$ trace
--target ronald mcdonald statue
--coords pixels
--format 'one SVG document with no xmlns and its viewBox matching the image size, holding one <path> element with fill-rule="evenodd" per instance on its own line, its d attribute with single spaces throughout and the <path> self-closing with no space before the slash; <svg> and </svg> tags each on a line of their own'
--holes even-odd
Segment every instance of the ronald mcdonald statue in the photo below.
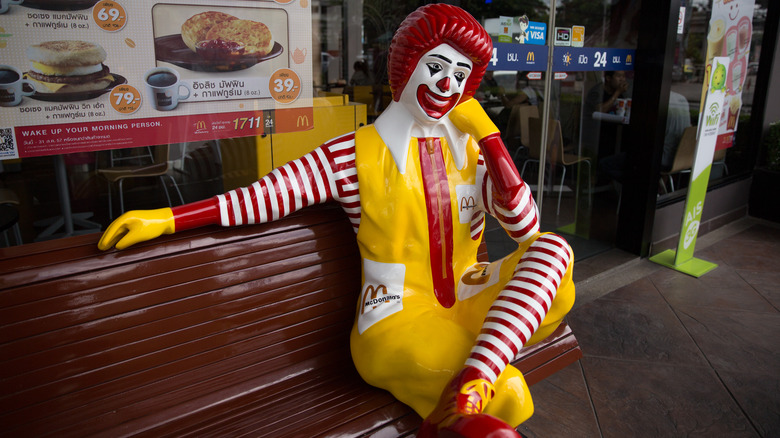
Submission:
<svg viewBox="0 0 780 438">
<path fill-rule="evenodd" d="M 303 157 L 283 165 L 250 186 L 187 205 L 155 210 L 126 212 L 108 227 L 98 245 L 103 251 L 114 246 L 119 249 L 165 234 L 211 224 L 227 226 L 270 222 L 312 204 L 335 201 L 342 205 L 354 228 L 362 260 L 362 288 L 350 341 L 354 365 L 366 382 L 391 392 L 396 398 L 412 407 L 424 420 L 417 436 L 518 436 L 514 429 L 533 413 L 533 404 L 522 374 L 510 364 L 521 348 L 550 336 L 573 305 L 572 252 L 565 240 L 557 235 L 540 233 L 537 209 L 528 185 L 522 181 L 501 139 L 499 131 L 473 97 L 492 55 L 492 41 L 482 26 L 464 10 L 447 4 L 428 4 L 406 17 L 390 44 L 388 65 L 393 101 L 373 124 L 325 143 Z M 494 216 L 519 246 L 512 254 L 489 264 L 476 262 L 486 213 Z"/>
</svg>

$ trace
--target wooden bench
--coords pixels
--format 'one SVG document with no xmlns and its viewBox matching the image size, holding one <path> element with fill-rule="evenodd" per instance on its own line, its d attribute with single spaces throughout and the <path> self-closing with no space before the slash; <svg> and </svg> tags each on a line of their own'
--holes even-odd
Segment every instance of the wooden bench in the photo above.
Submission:
<svg viewBox="0 0 780 438">
<path fill-rule="evenodd" d="M 348 340 L 360 287 L 360 262 L 354 235 L 345 215 L 336 206 L 319 206 L 268 225 L 230 228 L 210 227 L 168 236 L 121 251 L 99 252 L 96 247 L 97 234 L 0 249 L 0 382 L 0 430 L 3 436 L 195 436 L 310 437 L 319 436 L 401 436 L 413 434 L 422 419 L 386 392 L 363 383 L 351 362 Z M 546 341 L 527 350 L 517 364 L 531 385 L 582 356 L 574 336 L 565 325 Z"/>
</svg>

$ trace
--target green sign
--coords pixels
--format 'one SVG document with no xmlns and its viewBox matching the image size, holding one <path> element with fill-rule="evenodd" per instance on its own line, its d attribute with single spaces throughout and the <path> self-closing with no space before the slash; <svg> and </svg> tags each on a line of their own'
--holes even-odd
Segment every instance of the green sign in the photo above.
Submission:
<svg viewBox="0 0 780 438">
<path fill-rule="evenodd" d="M 725 88 L 725 73 L 728 69 L 729 57 L 715 57 L 712 62 L 711 77 L 705 82 L 706 92 L 706 97 L 698 125 L 696 150 L 694 162 L 691 171 L 691 180 L 686 199 L 680 237 L 676 250 L 668 250 L 649 258 L 654 262 L 693 276 L 699 277 L 717 267 L 716 264 L 693 257 L 695 245 L 701 219 L 719 127 L 724 108 Z"/>
</svg>

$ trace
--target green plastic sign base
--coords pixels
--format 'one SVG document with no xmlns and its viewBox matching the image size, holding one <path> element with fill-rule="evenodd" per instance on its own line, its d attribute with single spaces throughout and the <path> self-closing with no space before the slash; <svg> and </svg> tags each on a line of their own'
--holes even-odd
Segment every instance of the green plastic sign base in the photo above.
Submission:
<svg viewBox="0 0 780 438">
<path fill-rule="evenodd" d="M 717 264 L 695 258 L 691 258 L 686 261 L 675 265 L 676 251 L 670 249 L 649 258 L 649 260 L 656 263 L 670 268 L 694 277 L 698 278 L 711 271 L 717 267 Z"/>
</svg>

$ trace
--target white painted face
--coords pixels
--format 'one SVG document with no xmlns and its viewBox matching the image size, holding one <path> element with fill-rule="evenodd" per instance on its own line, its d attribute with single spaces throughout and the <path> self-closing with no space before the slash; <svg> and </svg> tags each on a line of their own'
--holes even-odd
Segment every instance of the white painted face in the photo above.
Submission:
<svg viewBox="0 0 780 438">
<path fill-rule="evenodd" d="M 435 122 L 445 115 L 455 106 L 462 95 L 473 66 L 470 60 L 448 44 L 441 44 L 423 55 L 405 87 L 399 100 L 418 122 L 425 124 Z"/>
</svg>

